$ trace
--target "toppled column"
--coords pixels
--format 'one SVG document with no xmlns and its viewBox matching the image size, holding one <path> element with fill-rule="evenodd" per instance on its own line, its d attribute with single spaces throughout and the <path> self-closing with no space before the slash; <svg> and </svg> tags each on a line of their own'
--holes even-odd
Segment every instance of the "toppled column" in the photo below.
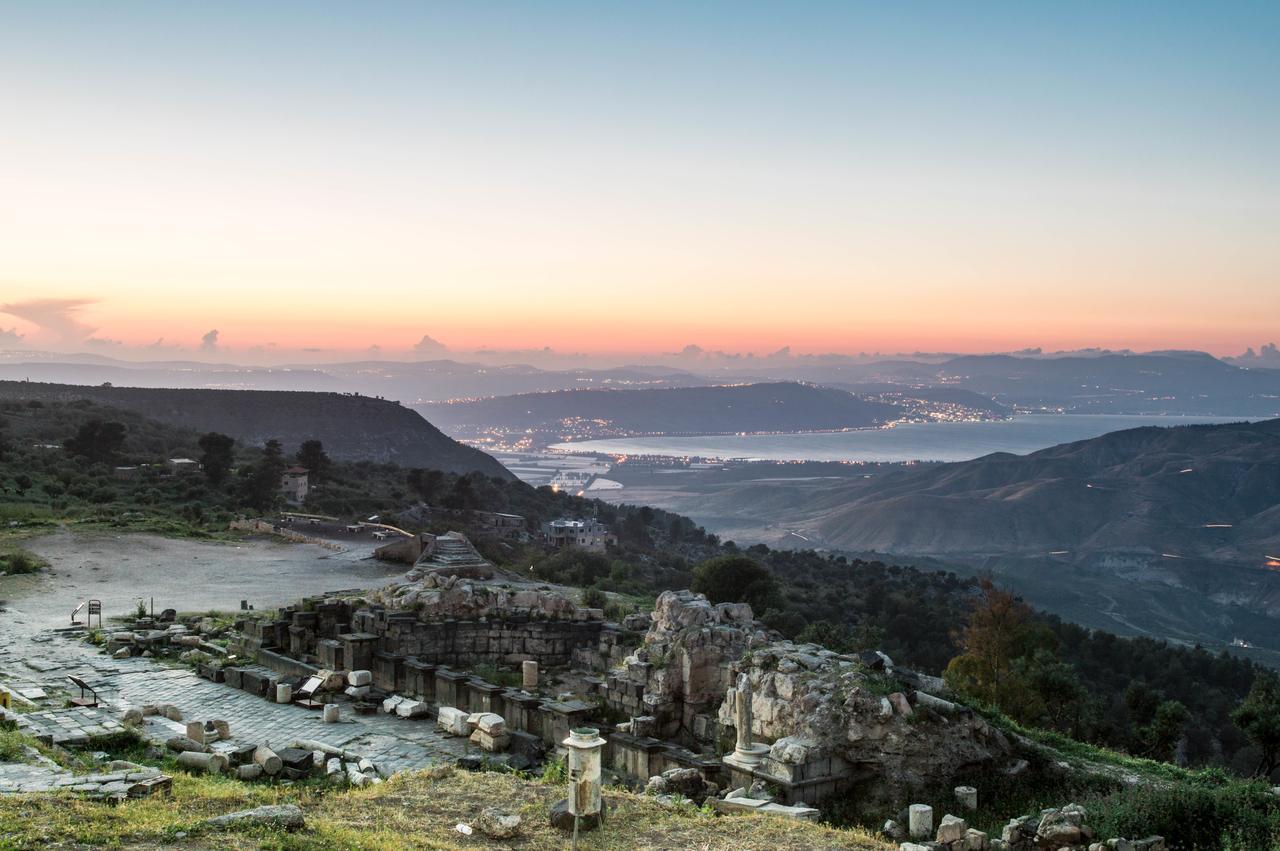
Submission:
<svg viewBox="0 0 1280 851">
<path fill-rule="evenodd" d="M 269 747 L 265 745 L 261 745 L 253 752 L 253 762 L 260 766 L 267 775 L 272 776 L 279 774 L 283 767 L 283 763 L 279 756 Z"/>
</svg>

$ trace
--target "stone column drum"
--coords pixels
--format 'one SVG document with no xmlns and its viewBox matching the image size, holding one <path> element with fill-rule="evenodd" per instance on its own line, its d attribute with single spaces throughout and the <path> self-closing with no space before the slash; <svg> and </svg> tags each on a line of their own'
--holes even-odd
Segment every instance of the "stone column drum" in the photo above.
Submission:
<svg viewBox="0 0 1280 851">
<path fill-rule="evenodd" d="M 537 688 L 539 677 L 539 666 L 537 660 L 524 660 L 521 667 L 522 673 L 522 686 L 524 690 L 531 691 Z"/>
</svg>

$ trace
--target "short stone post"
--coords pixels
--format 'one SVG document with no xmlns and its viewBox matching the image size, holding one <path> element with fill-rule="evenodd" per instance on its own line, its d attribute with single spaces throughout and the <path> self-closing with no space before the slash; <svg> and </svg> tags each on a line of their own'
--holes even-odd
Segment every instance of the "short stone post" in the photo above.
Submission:
<svg viewBox="0 0 1280 851">
<path fill-rule="evenodd" d="M 955 800 L 965 809 L 972 811 L 976 810 L 978 805 L 977 790 L 975 787 L 967 786 L 957 786 L 954 790 Z"/>
<path fill-rule="evenodd" d="M 288 683 L 278 683 L 276 689 L 276 703 L 281 704 L 288 704 L 292 702 L 292 684 Z"/>
<path fill-rule="evenodd" d="M 205 727 L 204 723 L 197 721 L 186 722 L 186 737 L 191 740 L 197 743 L 202 744 L 206 744 Z"/>
<path fill-rule="evenodd" d="M 521 665 L 522 677 L 522 688 L 527 691 L 532 691 L 538 687 L 539 675 L 539 663 L 535 660 L 524 660 Z"/>
<path fill-rule="evenodd" d="M 605 741 L 594 728 L 580 727 L 570 731 L 569 737 L 562 742 L 568 749 L 568 770 L 570 785 L 568 804 L 569 813 L 581 819 L 600 815 L 601 809 L 601 753 Z"/>
<path fill-rule="evenodd" d="M 931 806 L 920 804 L 912 804 L 909 808 L 909 833 L 912 839 L 928 839 L 933 837 L 933 812 Z"/>
<path fill-rule="evenodd" d="M 331 724 L 338 723 L 340 716 L 340 709 L 338 704 L 334 703 L 329 703 L 324 705 L 323 710 L 323 722 Z"/>
</svg>

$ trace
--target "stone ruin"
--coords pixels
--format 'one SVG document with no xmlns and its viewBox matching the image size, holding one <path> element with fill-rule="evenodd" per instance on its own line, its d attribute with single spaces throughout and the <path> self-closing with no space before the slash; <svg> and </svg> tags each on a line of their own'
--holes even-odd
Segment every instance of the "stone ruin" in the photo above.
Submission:
<svg viewBox="0 0 1280 851">
<path fill-rule="evenodd" d="M 812 645 L 788 642 L 758 625 L 747 604 L 711 604 L 703 596 L 686 591 L 662 593 L 652 614 L 630 615 L 621 624 L 607 623 L 600 609 L 584 608 L 551 588 L 480 580 L 418 565 L 402 581 L 368 593 L 346 592 L 300 601 L 269 616 L 238 621 L 228 651 L 237 662 L 223 665 L 212 677 L 269 696 L 275 687 L 315 677 L 339 683 L 288 697 L 311 707 L 350 699 L 353 711 L 383 712 L 436 722 L 447 734 L 470 737 L 483 751 L 516 767 L 532 767 L 545 751 L 561 751 L 570 730 L 588 725 L 602 731 L 605 769 L 639 787 L 658 777 L 657 787 L 693 790 L 725 811 L 766 808 L 801 817 L 816 817 L 814 805 L 850 797 L 869 808 L 900 801 L 913 788 L 945 783 L 966 771 L 1008 762 L 1012 748 L 1003 735 L 967 709 L 945 699 L 941 681 L 896 667 L 882 654 L 843 655 Z M 497 684 L 475 674 L 479 668 L 513 671 Z"/>
<path fill-rule="evenodd" d="M 680 740 L 701 751 L 733 749 L 720 760 L 730 787 L 768 786 L 783 802 L 815 804 L 855 791 L 869 806 L 875 800 L 893 800 L 911 789 L 945 781 L 967 770 L 1007 760 L 1012 747 L 1004 735 L 967 709 L 924 690 L 943 692 L 941 681 L 898 668 L 883 654 L 842 655 L 817 646 L 777 640 L 756 625 L 746 604 L 710 604 L 704 597 L 686 591 L 661 594 L 644 642 L 608 679 L 607 702 L 631 715 L 631 735 Z"/>
</svg>

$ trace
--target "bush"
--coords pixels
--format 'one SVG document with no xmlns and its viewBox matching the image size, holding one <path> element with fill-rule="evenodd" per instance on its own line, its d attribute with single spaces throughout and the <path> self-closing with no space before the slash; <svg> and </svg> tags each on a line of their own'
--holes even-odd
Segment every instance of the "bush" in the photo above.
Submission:
<svg viewBox="0 0 1280 851">
<path fill-rule="evenodd" d="M 1156 834 L 1166 837 L 1175 847 L 1202 849 L 1267 849 L 1280 847 L 1280 801 L 1264 783 L 1220 782 L 1198 778 L 1169 785 L 1148 785 L 1083 802 L 1089 813 L 1089 822 L 1101 836 L 1133 838 Z"/>
<path fill-rule="evenodd" d="M 606 593 L 601 589 L 594 587 L 585 588 L 582 594 L 582 602 L 584 607 L 602 609 L 606 607 L 608 600 Z"/>
<path fill-rule="evenodd" d="M 0 574 L 9 575 L 32 574 L 48 566 L 47 562 L 27 550 L 17 549 L 0 552 Z"/>
</svg>

